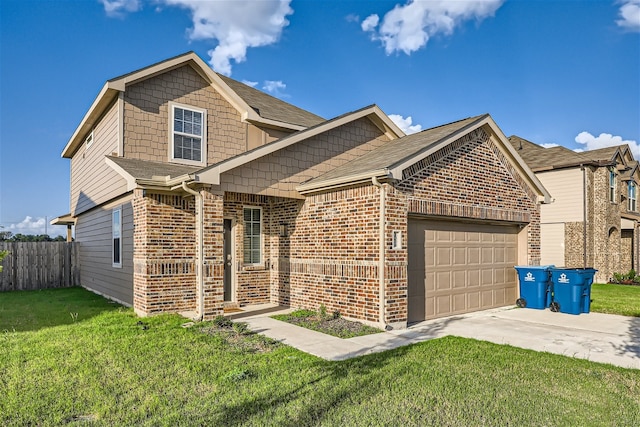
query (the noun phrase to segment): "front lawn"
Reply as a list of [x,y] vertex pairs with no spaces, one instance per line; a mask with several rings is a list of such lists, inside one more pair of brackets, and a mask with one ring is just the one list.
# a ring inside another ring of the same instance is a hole
[[[449,425],[640,425],[640,372],[566,357],[460,338],[449,337],[341,362],[329,362],[248,333],[243,327],[208,321],[185,329],[185,319],[170,314],[140,320],[130,310],[107,303],[96,311],[94,295],[78,289],[0,294],[0,376],[0,426],[83,424],[98,425],[266,425],[289,426],[324,425]],[[85,296],[72,303],[63,297],[67,293]],[[22,312],[29,315],[29,325],[16,319]],[[46,320],[49,314],[59,322]]]
[[629,316],[640,317],[640,286],[612,284],[593,284],[591,291],[591,311],[609,314],[615,314]]

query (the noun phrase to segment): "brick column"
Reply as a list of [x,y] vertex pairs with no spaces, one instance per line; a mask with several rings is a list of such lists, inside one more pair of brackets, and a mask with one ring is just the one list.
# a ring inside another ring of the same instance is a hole
[[165,193],[151,193],[144,190],[135,189],[132,203],[134,216],[134,308],[137,315],[144,316],[164,312],[196,312],[196,281],[195,258],[196,253],[194,197],[184,198],[183,194]]
[[224,286],[223,282],[224,272],[223,247],[224,238],[223,221],[224,192],[212,192],[209,188],[200,190],[203,202],[203,291],[203,320],[210,320],[224,313]]

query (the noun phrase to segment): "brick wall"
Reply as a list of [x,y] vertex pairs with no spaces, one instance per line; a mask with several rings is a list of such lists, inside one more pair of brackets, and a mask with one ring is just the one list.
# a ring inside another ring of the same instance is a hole
[[195,210],[193,199],[185,199],[181,195],[145,193],[141,190],[135,190],[132,203],[134,216],[134,307],[136,312],[141,315],[149,315],[162,312],[195,311],[196,306],[195,259],[196,252],[195,239]]
[[302,307],[317,309],[322,303],[329,312],[337,310],[344,316],[374,322],[378,321],[379,307],[378,288],[378,240],[379,190],[371,185],[343,189],[308,196],[298,216],[290,237],[291,256],[290,261],[290,302],[292,307]]
[[529,223],[528,240],[528,261],[530,265],[538,265],[540,261],[540,212],[536,195],[507,160],[488,134],[480,128],[403,171],[404,180],[396,186],[408,196],[408,212],[416,214],[503,221]]

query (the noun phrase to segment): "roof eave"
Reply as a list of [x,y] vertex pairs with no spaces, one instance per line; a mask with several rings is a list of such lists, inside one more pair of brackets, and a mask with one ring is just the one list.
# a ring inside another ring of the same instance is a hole
[[107,82],[103,87],[88,110],[61,153],[61,157],[66,158],[71,158],[75,152],[84,140],[84,136],[91,131],[96,122],[102,115],[104,111],[113,101],[124,88],[117,83],[113,82]]
[[380,179],[389,179],[393,178],[390,174],[388,169],[385,168],[358,174],[321,181],[311,182],[306,184],[302,184],[296,187],[296,191],[303,195],[315,192],[323,191],[343,187],[349,185],[354,185],[367,182],[371,182],[374,177]]
[[340,117],[336,119],[332,119],[313,127],[304,129],[299,132],[286,137],[254,150],[244,153],[215,165],[206,168],[194,174],[196,181],[216,185],[220,185],[220,175],[225,172],[248,163],[259,158],[295,144],[299,142],[364,117],[369,118],[375,124],[372,118],[376,117],[383,123],[387,125],[392,139],[395,139],[405,134],[376,106],[374,105]]

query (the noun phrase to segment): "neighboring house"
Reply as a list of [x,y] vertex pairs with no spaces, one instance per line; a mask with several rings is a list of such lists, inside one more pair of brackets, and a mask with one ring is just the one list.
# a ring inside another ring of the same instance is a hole
[[541,263],[574,268],[592,267],[598,270],[595,281],[606,282],[616,273],[625,273],[632,269],[638,269],[638,258],[640,241],[638,237],[638,222],[640,218],[637,201],[640,174],[637,162],[626,145],[581,152],[575,152],[561,146],[545,148],[516,136],[508,138],[512,145],[534,172],[554,199],[554,203],[541,207]]
[[539,205],[550,196],[489,115],[476,116],[407,136],[375,105],[326,120],[212,71],[195,53],[188,53],[106,82],[61,154],[71,160],[71,213],[60,218],[75,223],[75,239],[80,242],[82,286],[134,307],[140,316],[169,311],[184,313],[199,319],[209,319],[224,313],[224,308],[271,303],[316,309],[323,303],[328,311],[339,310],[343,316],[390,327],[404,327],[409,322],[514,303],[518,293],[513,265],[539,263]]

